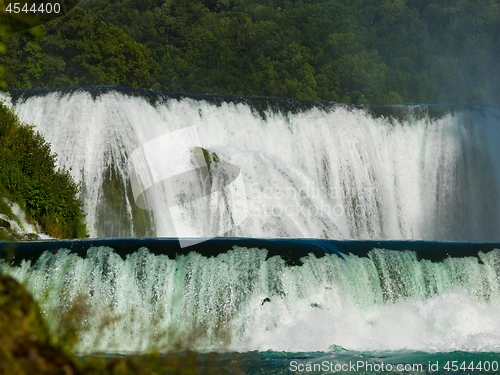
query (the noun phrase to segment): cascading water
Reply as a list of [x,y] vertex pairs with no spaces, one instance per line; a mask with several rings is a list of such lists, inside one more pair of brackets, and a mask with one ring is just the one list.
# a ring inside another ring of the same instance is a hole
[[362,108],[339,105],[285,100],[163,94],[145,91],[114,88],[95,89],[11,91],[12,103],[16,111],[25,122],[34,124],[51,144],[61,166],[71,166],[76,181],[82,180],[84,204],[91,237],[176,236],[167,205],[157,205],[154,211],[141,211],[134,202],[127,162],[134,150],[157,137],[188,127],[195,127],[202,146],[221,160],[239,167],[244,181],[249,211],[245,221],[228,232],[228,236],[354,239],[398,239],[499,241],[500,234],[500,114],[491,109],[468,107],[407,106]]
[[[82,196],[91,237],[129,237],[124,239],[97,239],[0,245],[0,270],[23,282],[38,300],[53,331],[59,330],[68,314],[80,316],[77,350],[81,353],[142,352],[173,349],[259,351],[259,355],[284,371],[271,368],[270,373],[283,374],[305,370],[304,363],[329,363],[350,368],[351,363],[417,363],[427,367],[410,373],[441,374],[451,360],[487,363],[495,374],[500,364],[500,244],[500,229],[500,114],[493,109],[469,106],[424,106],[360,107],[289,100],[171,94],[111,87],[77,89],[14,91],[5,99],[25,122],[33,124],[51,144],[61,166],[70,167],[76,181],[82,181]],[[172,205],[170,185],[160,185],[151,196],[141,197],[142,189],[154,185],[162,167],[182,172],[181,186],[189,186],[192,196]],[[184,248],[176,239],[177,231],[173,210],[193,228],[232,238],[216,238]],[[201,206],[210,208],[215,216],[198,216],[190,199],[208,196]],[[183,154],[165,153],[161,146],[181,144],[179,134],[188,135]],[[233,180],[243,184],[245,206],[226,185]],[[218,175],[222,165],[239,176]],[[481,241],[477,243],[420,242],[411,240],[446,241]],[[247,211],[242,223],[235,219],[243,206]],[[222,232],[224,218],[230,218],[231,228]],[[209,195],[206,185],[222,193]],[[264,373],[259,365],[249,373]],[[193,178],[204,182],[196,189]],[[8,259],[13,250],[12,265],[1,259]],[[130,237],[173,237],[143,239]]]
[[[3,267],[6,272],[23,281],[40,301],[53,327],[61,326],[60,322],[79,302],[86,313],[78,348],[80,352],[165,350],[183,347],[199,350],[327,351],[331,345],[359,351],[407,350],[434,351],[500,351],[500,251],[493,246],[449,245],[444,251],[435,243],[374,243],[366,245],[320,240],[268,240],[256,244],[220,239],[211,242],[221,253],[212,256],[200,254],[196,249],[175,254],[172,249],[173,240],[149,243],[123,258],[109,246],[89,243],[85,259],[68,249],[43,253],[32,267],[30,261],[21,261],[18,267]],[[446,253],[464,250],[475,256],[446,257]],[[306,251],[292,259],[286,257],[305,246]],[[160,247],[160,253],[150,252],[148,246]],[[399,250],[405,246],[422,250]]]

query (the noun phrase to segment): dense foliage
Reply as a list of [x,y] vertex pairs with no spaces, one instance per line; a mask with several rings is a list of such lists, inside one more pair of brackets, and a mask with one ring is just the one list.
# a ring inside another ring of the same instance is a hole
[[[12,36],[13,32],[10,26],[9,19],[6,11],[5,10],[5,4],[2,2],[0,2],[0,56],[6,52],[5,41],[9,39]],[[31,27],[23,32],[25,36],[33,38],[42,35],[41,28],[37,27]],[[4,66],[0,65],[0,90],[6,89],[8,86],[4,79],[4,77],[6,70]],[[23,22],[25,26],[35,26],[35,24],[29,22],[33,21],[32,19],[28,19]]]
[[0,60],[7,68],[6,80],[10,87],[21,88],[82,86],[103,84],[108,85],[119,85],[135,87],[148,87],[159,68],[147,49],[122,32],[119,28],[105,24],[94,15],[89,14],[77,7],[66,15],[43,26],[45,34],[36,41],[19,34],[9,40],[7,44],[7,54]]
[[[80,6],[98,15],[104,22],[117,26],[142,46],[135,45],[136,54],[120,47],[120,43],[96,30],[107,27],[94,16],[77,12],[76,21],[58,20],[46,26],[47,34],[37,45],[18,37],[9,43],[10,57],[3,60],[12,72],[8,81],[14,88],[48,87],[90,84],[118,84],[167,91],[285,97],[365,104],[395,104],[405,102],[498,104],[500,95],[500,3],[494,0],[211,0],[81,0]],[[127,66],[138,56],[143,56],[142,62],[136,62],[134,69]],[[157,70],[147,51],[161,67]],[[85,17],[93,22],[82,22]]]
[[79,191],[79,186],[75,183],[68,170],[56,169],[55,164],[56,155],[51,152],[50,146],[39,133],[34,131],[32,127],[20,123],[16,116],[4,105],[0,104],[0,199],[4,197],[18,203],[32,218],[36,220],[49,235],[60,238],[69,238],[86,237],[87,234],[81,200],[77,198]]

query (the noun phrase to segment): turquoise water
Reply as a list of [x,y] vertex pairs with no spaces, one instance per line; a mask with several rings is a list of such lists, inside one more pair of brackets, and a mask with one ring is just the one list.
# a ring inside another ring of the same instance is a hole
[[[498,374],[499,353],[469,353],[465,352],[433,353],[403,351],[393,352],[360,352],[340,351],[333,353],[316,352],[312,353],[277,353],[273,352],[259,353],[258,358],[252,359],[243,357],[242,362],[246,364],[245,373],[256,373],[281,374],[300,373],[375,374],[464,374],[485,373]],[[474,370],[468,369],[472,366]],[[484,370],[489,367],[489,371]]]
[[[64,314],[76,307],[87,311],[77,348],[80,355],[142,355],[152,351],[175,352],[181,359],[189,349],[198,354],[200,374],[239,371],[251,374],[337,373],[454,374],[500,373],[495,367],[500,353],[500,115],[495,109],[470,106],[434,106],[420,105],[364,107],[269,98],[250,98],[164,93],[115,87],[66,89],[14,90],[6,100],[25,122],[33,124],[51,144],[61,166],[72,166],[74,181],[82,181],[82,199],[92,240],[0,244],[0,259],[15,255],[0,267],[24,283],[40,303],[49,325],[56,331]],[[145,186],[172,166],[191,171],[194,166],[189,148],[166,155],[165,138],[188,133],[213,159],[240,169],[240,185],[228,190],[212,167],[211,186],[215,194],[209,205],[170,204],[167,184],[158,177],[158,191],[147,211],[140,211],[133,181]],[[181,249],[178,239],[189,226],[196,237],[226,236]],[[147,162],[133,159],[138,149],[147,149]],[[180,155],[176,163],[164,163]]]
[[[304,352],[296,353],[267,351],[263,352],[254,351],[241,353],[237,352],[223,353],[197,353],[196,358],[196,374],[224,373],[288,375],[293,374],[367,374],[371,375],[382,374],[431,374],[436,375],[443,374],[469,375],[476,374],[498,374],[499,353],[474,353],[466,352],[432,353],[406,351],[386,352],[354,352],[340,349],[330,352]],[[193,356],[191,352],[180,352],[175,354],[176,358],[184,360]],[[161,355],[158,360],[162,360]]]
[[[338,351],[336,352],[290,353],[278,352],[271,352],[231,353],[221,357],[219,361],[226,371],[232,371],[231,365],[235,362],[240,362],[240,368],[243,373],[250,374],[302,374],[306,373],[329,374],[448,374],[498,374],[499,353],[469,353],[465,352],[433,353],[403,351],[393,352],[360,352]],[[204,368],[200,368],[201,373]],[[456,367],[456,371],[452,370]]]
[[0,243],[0,256],[14,254],[9,266],[3,262],[2,269],[24,283],[40,302],[45,316],[54,328],[68,309],[83,300],[87,309],[86,329],[82,331],[77,349],[80,355],[124,355],[177,350],[193,350],[198,353],[199,373],[208,373],[212,365],[231,372],[235,365],[242,373],[257,374],[327,373],[394,374],[454,374],[499,373],[497,366],[500,359],[500,253],[498,244],[401,241],[356,241],[220,238],[182,249],[176,239],[133,239],[58,241],[12,244]]

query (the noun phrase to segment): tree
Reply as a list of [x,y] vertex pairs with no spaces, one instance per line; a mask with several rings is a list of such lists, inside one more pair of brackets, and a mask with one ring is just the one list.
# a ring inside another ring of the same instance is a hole
[[116,27],[107,25],[96,16],[88,13],[81,8],[75,7],[70,13],[44,25],[45,35],[40,37],[34,42],[23,36],[15,36],[9,43],[11,52],[1,60],[12,71],[7,77],[7,81],[11,87],[22,88],[73,86],[92,85],[120,85],[143,88],[150,88],[154,78],[159,69],[159,65],[154,61],[146,47],[139,44]]

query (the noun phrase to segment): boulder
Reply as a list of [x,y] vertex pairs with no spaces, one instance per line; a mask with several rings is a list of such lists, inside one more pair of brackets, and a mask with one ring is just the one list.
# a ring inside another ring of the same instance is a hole
[[6,220],[0,218],[0,226],[6,228],[10,228],[11,226],[10,222]]
[[34,233],[27,233],[22,235],[23,239],[23,240],[32,241],[40,240],[40,236],[38,234]]

